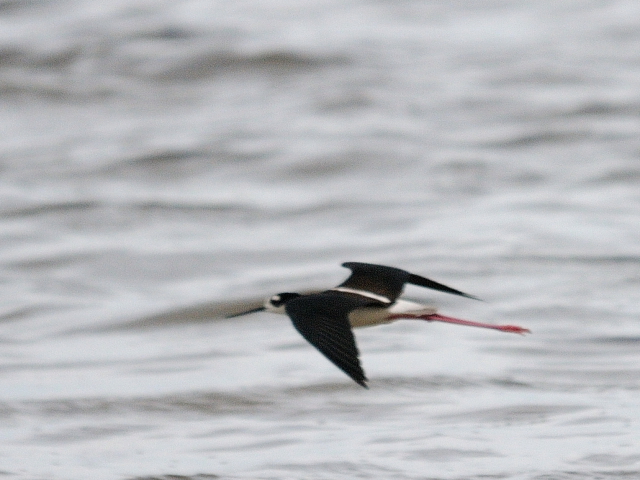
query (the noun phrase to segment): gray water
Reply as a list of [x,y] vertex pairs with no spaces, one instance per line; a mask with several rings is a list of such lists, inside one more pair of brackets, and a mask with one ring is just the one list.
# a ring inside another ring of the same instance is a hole
[[[376,479],[553,480],[640,479],[640,3],[633,1],[291,1],[231,2],[138,0],[6,1],[0,8],[0,478],[45,480]],[[371,389],[361,389],[302,340],[286,318],[264,314],[225,320],[223,315],[275,292],[333,287],[347,276],[343,261],[368,261],[408,269],[483,298],[479,302],[408,287],[409,297],[438,302],[443,314],[481,321],[523,325],[534,332],[526,337],[451,325],[406,321],[356,332]]]

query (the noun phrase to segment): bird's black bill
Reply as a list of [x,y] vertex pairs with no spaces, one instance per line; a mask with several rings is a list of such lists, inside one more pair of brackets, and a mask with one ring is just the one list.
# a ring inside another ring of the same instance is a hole
[[447,286],[426,278],[413,274],[409,275],[408,283],[419,286],[435,290],[468,298],[476,300],[482,300],[477,297],[473,296]]
[[256,308],[252,309],[238,313],[231,314],[226,316],[225,318],[232,318],[241,316],[249,314],[258,312],[266,310],[264,306]]

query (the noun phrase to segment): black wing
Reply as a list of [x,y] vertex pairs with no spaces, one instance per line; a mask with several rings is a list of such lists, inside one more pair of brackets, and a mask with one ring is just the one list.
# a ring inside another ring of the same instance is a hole
[[347,262],[342,264],[343,267],[349,268],[352,272],[351,276],[339,286],[370,292],[388,298],[390,302],[394,302],[402,293],[405,283],[408,282],[410,273],[397,268],[379,265],[356,262]]
[[379,265],[355,262],[346,262],[341,265],[352,270],[351,276],[339,286],[368,291],[380,295],[384,296],[393,302],[401,295],[405,284],[407,283],[428,288],[435,290],[478,300],[478,298],[429,279],[411,273],[397,268]]
[[327,292],[318,294],[299,297],[287,302],[285,309],[297,331],[312,345],[333,363],[347,374],[357,383],[367,389],[366,377],[359,361],[359,353],[348,318],[349,312],[356,308],[368,305],[372,302],[366,299]]
[[476,300],[480,300],[479,298],[460,291],[447,286],[426,278],[413,274],[409,274],[409,278],[408,283],[418,286],[420,286],[435,290],[468,298]]

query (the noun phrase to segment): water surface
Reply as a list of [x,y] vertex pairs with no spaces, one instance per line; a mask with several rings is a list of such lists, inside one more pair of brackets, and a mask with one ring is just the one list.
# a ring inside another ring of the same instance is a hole
[[[9,479],[79,480],[224,479],[494,479],[521,480],[626,479],[640,477],[640,324],[640,7],[633,2],[512,1],[468,2],[181,2],[68,0],[0,3],[0,262],[0,476]],[[525,337],[461,327],[408,321],[356,332],[371,389],[362,390],[303,341],[285,318],[263,314],[226,320],[224,314],[275,292],[333,287],[346,277],[343,261],[366,261],[402,267],[483,298],[478,302],[408,287],[410,297],[438,302],[442,313],[480,321],[521,324],[534,332]]]

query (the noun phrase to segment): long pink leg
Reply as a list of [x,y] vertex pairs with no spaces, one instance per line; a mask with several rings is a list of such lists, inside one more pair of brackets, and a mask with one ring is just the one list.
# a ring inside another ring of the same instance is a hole
[[497,325],[479,322],[465,320],[444,316],[437,314],[432,314],[414,315],[407,313],[403,314],[394,314],[388,318],[392,320],[397,319],[422,319],[428,321],[436,321],[455,324],[498,330],[505,332],[521,334],[530,333],[530,330],[519,326],[511,325]]

